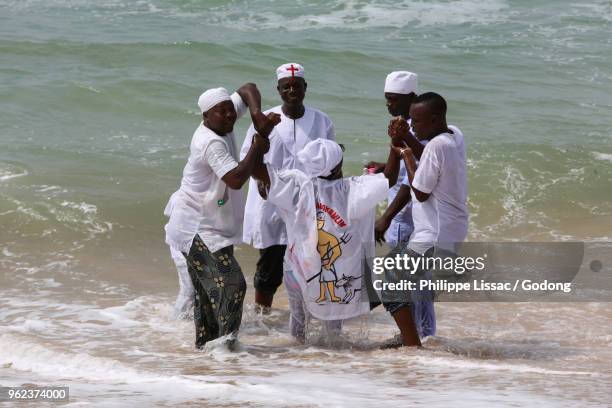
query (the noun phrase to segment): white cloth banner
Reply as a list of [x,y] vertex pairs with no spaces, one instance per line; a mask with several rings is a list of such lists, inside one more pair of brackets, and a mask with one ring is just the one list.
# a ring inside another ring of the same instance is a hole
[[288,245],[286,256],[300,285],[308,311],[317,318],[325,320],[347,319],[369,312],[369,300],[362,288],[365,258],[374,254],[374,225],[376,205],[385,199],[388,189],[388,181],[382,174],[351,177],[336,180],[310,179],[300,170],[276,170],[268,164],[271,183],[267,200],[278,208],[280,216],[287,227]]

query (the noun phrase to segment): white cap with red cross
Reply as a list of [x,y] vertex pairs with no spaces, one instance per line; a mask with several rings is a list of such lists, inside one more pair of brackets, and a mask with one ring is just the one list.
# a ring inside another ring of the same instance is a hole
[[276,71],[277,77],[277,81],[283,78],[292,77],[299,77],[304,78],[304,69],[302,65],[295,63],[287,63],[278,67]]

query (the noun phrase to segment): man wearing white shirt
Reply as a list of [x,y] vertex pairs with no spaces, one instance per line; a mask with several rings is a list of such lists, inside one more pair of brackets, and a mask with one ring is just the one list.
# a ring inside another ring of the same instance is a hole
[[[189,159],[184,169],[180,189],[172,196],[167,208],[169,220],[165,227],[167,244],[184,255],[187,261],[188,271],[195,290],[194,317],[196,332],[196,348],[202,348],[206,342],[224,335],[236,333],[241,323],[242,306],[246,290],[246,283],[240,267],[233,255],[233,245],[240,242],[244,203],[240,189],[252,173],[254,166],[268,150],[269,144],[267,137],[279,120],[278,115],[271,114],[267,116],[261,113],[259,92],[254,84],[246,84],[231,96],[224,88],[209,89],[201,95],[198,101],[203,120],[195,132],[191,142]],[[233,130],[236,119],[245,113],[247,105],[258,133],[254,135],[252,145],[243,160],[239,162]]]
[[[287,63],[278,67],[276,73],[278,82],[277,89],[284,104],[269,109],[265,113],[275,113],[280,115],[281,121],[270,134],[270,150],[264,157],[264,162],[278,169],[295,169],[296,155],[308,142],[319,138],[335,140],[335,134],[332,122],[326,114],[303,103],[307,87],[303,66],[296,63]],[[251,178],[246,204],[243,234],[243,241],[260,250],[260,257],[258,261],[254,278],[255,302],[265,312],[272,305],[273,297],[283,278],[283,263],[287,242],[287,231],[275,205],[262,199],[258,191],[264,188]],[[241,157],[245,156],[251,145],[251,139],[256,130],[252,125],[248,130],[241,152]]]
[[[411,106],[410,111],[412,131],[418,139],[428,141],[422,151],[417,169],[415,155],[410,147],[393,148],[403,160],[407,169],[413,203],[412,214],[415,228],[406,248],[399,249],[399,253],[405,253],[412,257],[431,256],[435,247],[454,252],[467,235],[468,218],[467,199],[467,174],[465,144],[463,136],[456,128],[448,128],[446,121],[446,102],[440,95],[430,92],[419,96]],[[413,318],[410,312],[411,301],[393,301],[383,295],[383,302],[386,308],[393,316],[401,332],[403,345],[410,346],[421,345]],[[396,137],[405,137],[408,132],[408,124],[402,120],[398,120],[390,125],[390,133]],[[407,271],[390,270],[386,276],[389,281],[399,281]],[[426,274],[430,271],[417,271],[417,275]],[[393,251],[387,256],[395,256]]]
[[[378,242],[383,240],[392,247],[406,244],[414,229],[411,196],[406,167],[402,161],[399,169],[399,173],[396,184],[389,189],[387,210],[377,219],[375,226],[375,236]],[[394,71],[386,76],[384,88],[384,96],[389,114],[394,117],[401,118],[410,124],[410,108],[413,102],[417,98],[418,84],[418,74],[407,71]],[[421,295],[421,300],[414,300],[411,310],[420,338],[435,335],[436,326],[434,305],[432,300],[424,299]],[[399,147],[404,147],[409,144],[426,144],[427,140],[419,141],[409,132],[402,138],[392,139],[392,143]],[[378,171],[385,167],[383,163],[370,162],[367,167],[376,167]],[[420,150],[414,153],[420,157],[422,151],[422,145]]]
[[[432,92],[420,95],[412,111],[413,115],[412,128],[418,139],[430,140],[424,149],[417,169],[408,175],[411,185],[414,202],[413,215],[415,230],[410,240],[408,247],[422,254],[431,247],[431,243],[444,249],[455,252],[459,243],[463,242],[467,235],[468,220],[467,197],[467,172],[465,144],[463,134],[454,126],[447,126],[445,117],[446,113],[446,101],[439,95]],[[408,150],[403,155],[410,155]]]

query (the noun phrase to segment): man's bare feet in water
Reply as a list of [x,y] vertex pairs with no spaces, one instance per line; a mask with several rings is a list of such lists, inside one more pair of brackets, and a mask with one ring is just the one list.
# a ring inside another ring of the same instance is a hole
[[269,306],[264,306],[257,304],[255,304],[254,311],[259,315],[269,315],[271,311],[271,307]]
[[260,291],[256,290],[255,297],[255,312],[261,315],[266,315],[270,314],[271,307],[273,300],[273,294],[264,293]]
[[[383,342],[379,347],[379,349],[383,350],[390,349],[395,349],[399,348],[404,347],[402,335],[399,333],[394,336],[394,337]],[[412,346],[419,349],[423,348],[422,344],[419,346]]]
[[404,306],[396,310],[392,315],[401,333],[402,345],[405,346],[416,346],[420,347],[421,343],[413,318],[409,306]]
[[400,332],[393,337],[393,338],[386,340],[381,344],[379,348],[383,350],[388,349],[394,349],[399,348],[403,346],[402,338]]

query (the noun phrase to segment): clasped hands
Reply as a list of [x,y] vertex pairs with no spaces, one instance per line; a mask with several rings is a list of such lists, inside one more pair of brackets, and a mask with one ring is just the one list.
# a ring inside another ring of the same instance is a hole
[[414,156],[412,151],[405,141],[409,134],[409,126],[406,120],[400,117],[396,117],[391,120],[388,127],[388,134],[391,139],[391,143],[390,146],[391,148],[399,158],[408,158]]
[[257,133],[253,137],[253,144],[255,144],[263,154],[268,152],[270,145],[268,137],[275,126],[280,123],[281,119],[280,115],[276,113],[268,113],[266,116],[263,112],[259,112],[252,116],[253,125]]

